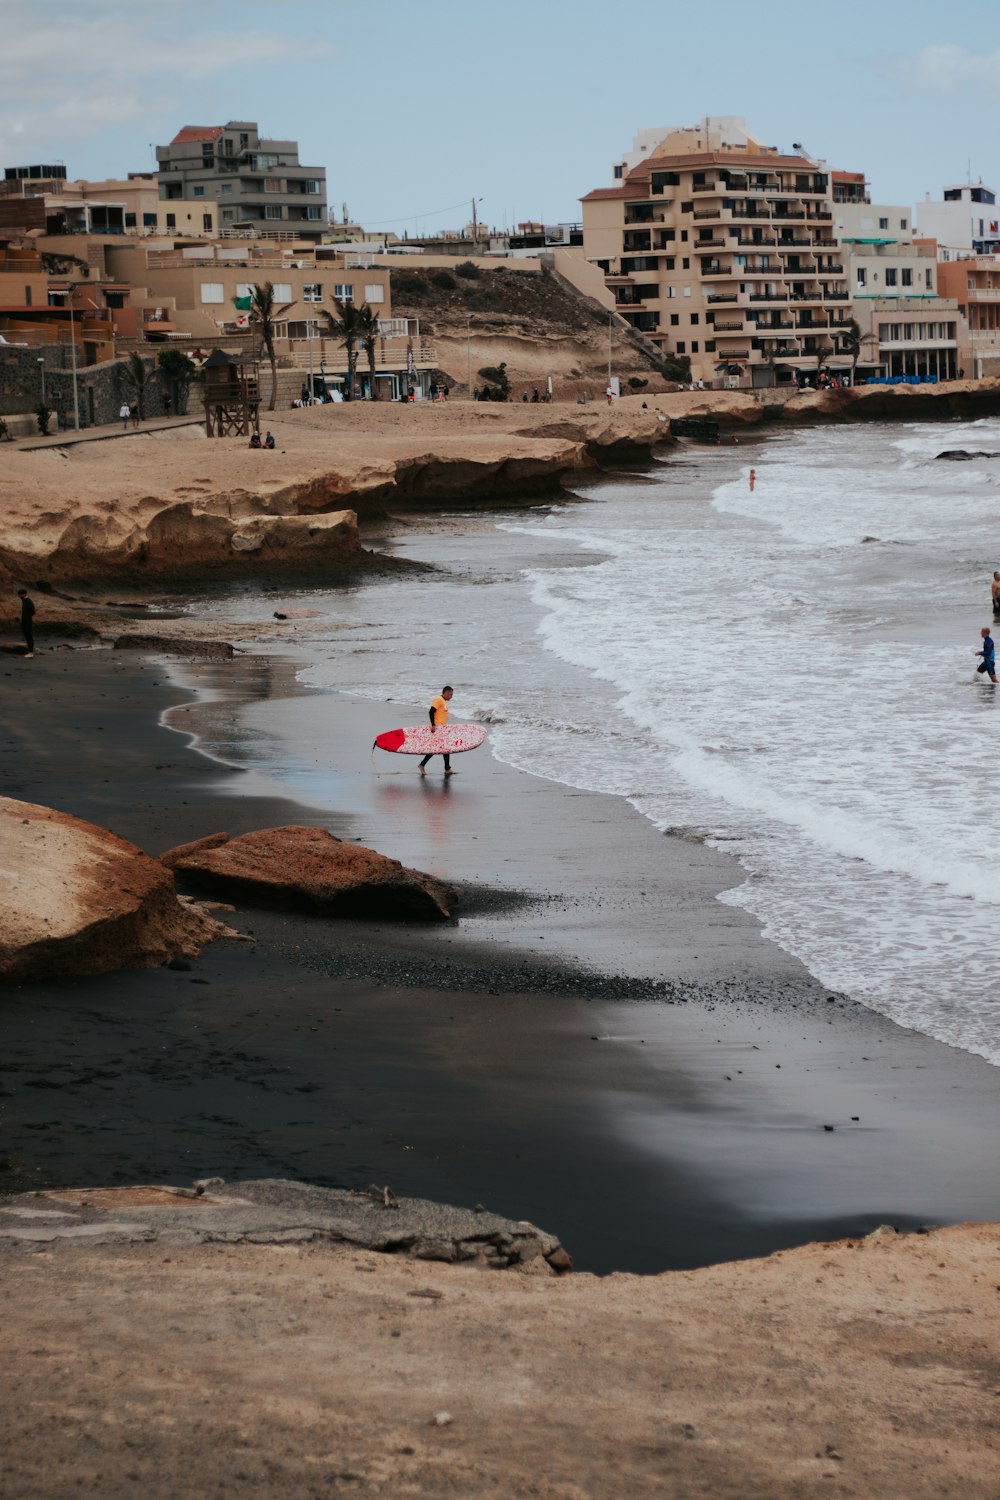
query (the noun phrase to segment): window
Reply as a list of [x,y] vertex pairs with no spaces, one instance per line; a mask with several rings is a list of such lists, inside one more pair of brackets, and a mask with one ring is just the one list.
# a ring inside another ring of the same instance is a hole
[[682,270],[690,270],[690,259],[687,257],[682,257]]
[[204,232],[211,232],[213,227],[213,219],[211,213],[205,213],[202,217],[202,226]]
[[173,213],[167,213],[165,216],[166,228],[171,229],[176,228],[176,215]]
[[269,204],[264,206],[264,218],[271,220],[279,220],[283,217],[281,205],[273,205]]
[[699,351],[699,345],[698,341],[693,341],[691,345],[691,352],[696,355]]
[[30,285],[26,285],[24,288],[24,305],[28,307],[32,306],[32,289]]
[[224,286],[220,283],[201,283],[201,300],[202,304],[222,304],[224,300]]
[[679,354],[683,354],[686,353],[686,343],[683,341],[678,341],[676,344],[676,349]]
[[155,212],[151,213],[144,212],[142,216],[143,226],[146,227],[155,227],[157,223],[157,216]]
[[319,179],[307,179],[304,185],[304,191],[308,194],[312,194],[319,195],[321,190],[321,183]]
[[681,233],[681,240],[685,242],[689,239],[688,230],[682,228]]
[[693,202],[689,201],[680,203],[680,211],[683,213],[693,213]]
[[673,313],[670,316],[670,322],[671,326],[679,326],[679,314]]
[[897,286],[897,269],[893,267],[887,267],[885,273],[885,283],[887,287]]
[[900,231],[907,231],[908,227],[908,219],[902,218],[900,221]]
[[623,164],[617,164],[613,170],[614,179],[621,179],[623,175]]
[[699,324],[699,313],[695,313],[690,315],[690,321],[693,326]]
[[967,277],[967,290],[972,291],[976,290],[976,284],[974,278],[970,276],[971,277]]
[[302,339],[320,336],[320,326],[318,320],[310,319],[302,321],[289,321],[286,326],[286,336],[291,339]]
[[319,220],[321,217],[321,210],[319,205],[307,205],[306,210],[306,218],[310,220]]
[[673,229],[665,229],[662,234],[662,241],[665,243],[675,241],[676,237],[676,231]]
[[889,222],[887,217],[880,217],[878,223],[879,230],[887,230],[889,226]]
[[901,271],[901,284],[908,287],[912,285],[912,270],[909,268],[903,268]]
[[282,179],[274,177],[264,177],[263,188],[265,192],[282,192]]
[[197,198],[204,197],[205,191],[204,186],[200,185],[193,186],[193,197]]
[[279,158],[276,154],[268,153],[258,153],[251,158],[251,164],[254,170],[262,170],[275,167],[279,164]]
[[691,289],[690,285],[685,285],[683,289],[683,296],[687,298],[691,297]]
[[665,269],[672,272],[675,268],[675,257],[665,257]]
[[365,301],[371,304],[379,304],[384,302],[385,298],[385,287],[381,283],[377,284],[365,284]]
[[866,269],[862,267],[857,267],[857,287],[860,289],[865,287],[867,283],[867,274]]
[[346,302],[353,302],[354,291],[353,284],[335,284],[333,290],[334,298],[339,301]]
[[933,277],[931,269],[925,269],[925,287],[928,289],[932,289],[933,285]]
[[224,182],[219,187],[219,191],[221,195],[231,194],[233,189],[233,184],[230,182]]
[[666,289],[666,295],[668,299],[673,299],[676,295],[676,289],[673,285],[669,285]]
[[714,340],[710,340],[705,342],[705,353],[714,353],[716,350],[716,344]]
[[135,228],[137,221],[135,212],[126,212],[124,218],[124,223],[126,228]]
[[251,297],[256,289],[256,284],[252,283],[237,283],[235,296],[241,299]]
[[322,284],[318,283],[304,284],[303,291],[303,301],[314,303],[322,302]]
[[236,211],[232,208],[227,207],[222,209],[221,214],[222,222],[227,223],[232,222]]
[[273,283],[273,296],[275,304],[287,303],[292,301],[292,291],[291,284],[283,283]]

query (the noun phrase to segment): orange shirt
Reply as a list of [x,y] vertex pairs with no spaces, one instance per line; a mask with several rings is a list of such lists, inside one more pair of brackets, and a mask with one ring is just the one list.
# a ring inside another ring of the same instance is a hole
[[434,722],[436,727],[442,727],[447,724],[448,718],[448,701],[443,696],[439,695],[432,700],[431,706],[434,710]]

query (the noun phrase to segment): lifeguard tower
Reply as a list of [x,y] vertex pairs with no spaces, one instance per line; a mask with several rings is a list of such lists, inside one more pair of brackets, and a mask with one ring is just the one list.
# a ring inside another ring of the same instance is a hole
[[242,362],[216,347],[202,367],[207,436],[247,436],[254,431],[259,431],[259,385],[257,362]]

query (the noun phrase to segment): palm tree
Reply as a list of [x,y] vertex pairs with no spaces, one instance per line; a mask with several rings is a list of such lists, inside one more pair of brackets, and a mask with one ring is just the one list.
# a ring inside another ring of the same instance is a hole
[[357,345],[362,332],[361,323],[361,311],[352,303],[334,299],[338,312],[332,320],[334,331],[347,352],[348,375],[347,382],[347,398],[353,399],[358,352]]
[[268,410],[274,411],[276,403],[277,381],[277,369],[274,342],[277,320],[292,304],[287,304],[279,308],[275,306],[273,282],[266,281],[251,288],[251,321],[259,333],[261,349],[267,353],[271,371],[271,389]]
[[145,417],[144,406],[146,389],[149,373],[145,362],[138,352],[133,351],[128,355],[128,359],[122,367],[121,373],[128,386],[134,391],[140,418]]
[[853,388],[855,383],[856,367],[860,356],[866,346],[877,346],[878,340],[874,333],[863,333],[856,319],[851,318],[847,323],[843,332],[839,334],[841,350],[851,358],[851,383]]
[[379,399],[376,377],[376,341],[380,333],[380,322],[377,312],[366,302],[358,312],[358,326],[361,339],[365,346],[370,374],[370,396],[374,401]]

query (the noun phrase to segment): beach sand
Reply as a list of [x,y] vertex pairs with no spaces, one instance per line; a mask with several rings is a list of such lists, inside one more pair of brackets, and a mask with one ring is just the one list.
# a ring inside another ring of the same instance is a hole
[[[484,750],[463,758],[449,787],[436,771],[421,784],[414,763],[369,755],[374,733],[408,717],[399,709],[298,688],[289,660],[248,657],[199,669],[203,693],[226,699],[222,710],[191,699],[157,661],[44,648],[32,663],[3,659],[5,711],[0,761],[6,793],[90,818],[154,852],[223,829],[233,833],[281,823],[316,823],[463,885],[464,913],[457,926],[414,929],[244,911],[232,920],[257,942],[213,944],[192,967],[18,987],[4,995],[5,1188],[275,1176],[353,1187],[387,1183],[400,1193],[487,1207],[557,1232],[583,1269],[645,1271],[702,1265],[875,1227],[992,1218],[998,1070],[895,1025],[818,986],[796,961],[763,938],[751,916],[714,898],[743,875],[724,854],[658,832],[620,799],[576,792],[500,765]],[[210,761],[157,719],[172,704],[172,723],[191,732],[247,703],[254,733],[266,737],[271,714],[325,765],[322,807],[274,796],[275,782]]]

